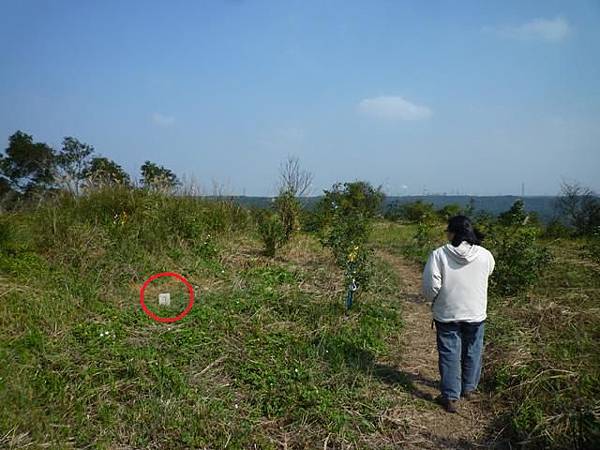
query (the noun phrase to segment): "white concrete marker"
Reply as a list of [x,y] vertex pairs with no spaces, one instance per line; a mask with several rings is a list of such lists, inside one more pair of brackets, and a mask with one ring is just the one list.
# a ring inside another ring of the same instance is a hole
[[166,306],[170,306],[170,293],[160,293],[159,296],[159,305]]

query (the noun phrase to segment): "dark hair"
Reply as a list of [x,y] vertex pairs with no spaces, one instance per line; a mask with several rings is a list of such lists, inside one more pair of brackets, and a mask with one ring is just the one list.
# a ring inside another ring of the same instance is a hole
[[452,232],[454,236],[451,242],[453,246],[458,247],[464,240],[470,244],[480,245],[484,238],[484,235],[475,228],[468,217],[461,215],[451,217],[448,221],[447,231]]

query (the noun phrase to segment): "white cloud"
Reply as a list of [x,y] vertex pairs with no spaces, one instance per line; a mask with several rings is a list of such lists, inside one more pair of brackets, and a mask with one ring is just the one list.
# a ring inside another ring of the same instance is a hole
[[156,112],[154,112],[151,117],[152,121],[155,125],[163,127],[167,127],[175,123],[175,118],[171,116],[166,115]]
[[572,28],[568,21],[562,17],[559,16],[553,19],[537,18],[517,26],[493,27],[484,27],[483,31],[492,31],[503,37],[524,40],[538,40],[550,42],[559,42],[565,39],[571,33]]
[[358,110],[362,113],[370,116],[387,119],[396,120],[420,120],[429,118],[432,114],[431,109],[425,106],[419,105],[412,103],[400,96],[381,96],[364,99],[358,104]]

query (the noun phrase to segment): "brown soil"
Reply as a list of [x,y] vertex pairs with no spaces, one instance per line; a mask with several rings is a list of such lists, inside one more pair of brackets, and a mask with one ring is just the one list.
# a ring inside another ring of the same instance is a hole
[[406,300],[403,306],[403,314],[405,323],[402,359],[391,364],[390,370],[406,378],[407,398],[388,414],[407,426],[402,448],[437,449],[463,449],[496,447],[493,432],[492,415],[488,406],[490,398],[483,394],[470,401],[460,400],[458,414],[448,413],[434,401],[439,394],[438,387],[439,379],[435,332],[431,327],[431,316],[430,305],[420,294],[421,272],[418,266],[401,257],[380,251],[379,256],[394,268],[401,281],[401,292],[399,297]]

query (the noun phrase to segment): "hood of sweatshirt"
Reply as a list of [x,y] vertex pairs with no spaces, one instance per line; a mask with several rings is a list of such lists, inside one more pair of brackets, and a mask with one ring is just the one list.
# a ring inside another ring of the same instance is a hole
[[457,248],[451,244],[446,244],[443,248],[448,257],[460,264],[465,265],[471,262],[476,259],[481,249],[479,246],[470,244],[465,241],[463,241]]

